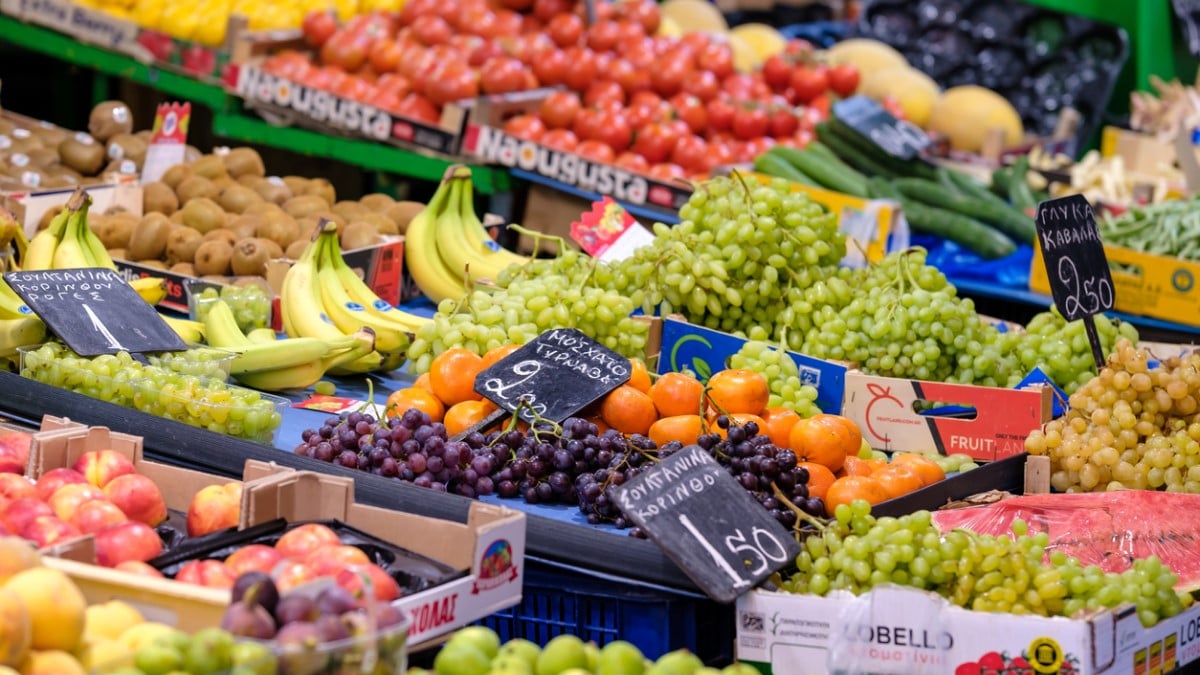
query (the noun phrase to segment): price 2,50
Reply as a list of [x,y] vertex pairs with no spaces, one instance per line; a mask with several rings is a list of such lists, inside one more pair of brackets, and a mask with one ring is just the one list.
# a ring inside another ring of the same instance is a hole
[[1064,299],[1062,305],[1066,319],[1072,321],[1085,316],[1090,316],[1100,312],[1112,309],[1114,301],[1114,293],[1110,280],[1102,276],[1096,277],[1082,278],[1075,263],[1069,258],[1064,257],[1059,260],[1058,269],[1058,277],[1068,294]]

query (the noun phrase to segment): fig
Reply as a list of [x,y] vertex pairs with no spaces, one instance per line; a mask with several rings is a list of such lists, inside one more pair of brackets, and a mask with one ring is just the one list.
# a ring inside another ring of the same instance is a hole
[[315,601],[319,612],[323,615],[340,615],[360,608],[359,602],[348,590],[337,585],[332,585],[322,590],[317,596]]
[[257,571],[245,572],[237,578],[231,590],[231,601],[247,601],[262,606],[274,615],[280,600],[278,589],[270,576],[264,572]]
[[275,624],[269,612],[263,607],[257,604],[241,601],[232,603],[226,610],[221,621],[220,627],[233,635],[261,639],[271,639],[275,634]]
[[274,614],[278,624],[282,627],[296,623],[302,623],[315,621],[319,617],[320,613],[314,600],[304,595],[293,594],[283,597],[278,601]]

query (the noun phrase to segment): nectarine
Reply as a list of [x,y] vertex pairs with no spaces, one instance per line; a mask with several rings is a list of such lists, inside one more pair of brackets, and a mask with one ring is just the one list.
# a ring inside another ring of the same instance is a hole
[[126,561],[149,561],[162,553],[162,541],[156,532],[149,526],[140,522],[130,521],[114,525],[95,534],[95,545],[97,561],[102,566],[111,567]]
[[162,495],[156,484],[148,477],[138,474],[126,474],[113,479],[103,489],[108,498],[122,510],[129,519],[144,523],[153,527],[167,519],[167,509]]
[[334,545],[322,547],[311,552],[305,560],[318,576],[332,576],[345,567],[371,563],[372,561],[363,550],[357,547],[348,545]]
[[86,484],[87,480],[81,473],[69,468],[57,468],[44,473],[36,482],[36,496],[43,501],[48,501],[55,492],[64,485],[75,483]]
[[205,487],[196,493],[190,503],[187,515],[187,528],[189,536],[194,537],[237,526],[240,518],[241,484],[232,482],[224,484]]
[[368,588],[376,601],[389,602],[401,596],[401,590],[397,582],[384,570],[375,564],[368,564],[362,565],[354,565],[343,569],[335,576],[335,583],[348,591],[356,598],[360,599],[367,597]]
[[41,548],[69,539],[80,536],[78,529],[53,515],[42,515],[35,518],[20,531],[21,536],[34,542]]
[[114,569],[143,576],[158,578],[164,578],[164,575],[158,570],[152,566],[144,562],[133,560],[130,560],[115,564]]
[[316,523],[307,523],[299,526],[284,533],[276,543],[275,547],[285,558],[303,560],[312,552],[324,546],[331,545],[340,545],[340,540],[335,532],[326,526]]
[[225,563],[236,578],[250,571],[259,571],[269,575],[275,568],[277,564],[283,560],[282,554],[272,547],[261,544],[249,544],[237,550],[225,559]]
[[180,568],[175,577],[176,581],[216,588],[232,588],[235,578],[232,573],[222,561],[209,559],[203,560],[193,560],[186,563]]
[[130,459],[118,451],[108,449],[87,452],[80,456],[72,468],[83,475],[89,483],[101,488],[119,476],[136,473],[136,469]]
[[22,475],[10,473],[0,474],[0,496],[12,500],[37,497],[37,491],[33,483]]
[[83,534],[94,534],[111,526],[122,523],[128,520],[124,513],[114,504],[106,499],[98,499],[81,503],[71,518],[66,521],[78,528]]
[[19,533],[31,522],[37,517],[45,515],[54,516],[53,509],[45,502],[35,498],[20,498],[12,501],[6,506],[2,515],[5,524],[11,532]]
[[106,499],[104,492],[99,488],[89,484],[67,484],[57,490],[48,501],[56,516],[64,521],[70,521],[74,516],[76,511],[80,505],[86,502],[99,499]]
[[284,593],[295,587],[313,580],[316,576],[312,569],[305,563],[293,560],[289,560],[280,565],[272,576],[280,593]]

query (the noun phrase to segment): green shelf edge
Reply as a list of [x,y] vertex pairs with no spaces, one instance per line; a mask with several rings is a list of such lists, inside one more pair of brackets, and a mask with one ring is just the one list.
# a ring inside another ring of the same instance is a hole
[[[332,159],[364,168],[427,181],[439,181],[447,167],[459,161],[451,159],[431,157],[396,147],[355,139],[334,137],[303,129],[273,126],[263,120],[238,113],[240,102],[219,86],[149,65],[100,47],[79,42],[67,35],[6,16],[0,16],[0,40],[86,68],[145,85],[174,97],[200,104],[213,110],[213,133],[232,139],[263,144],[304,154]],[[489,167],[472,165],[476,188],[480,193],[489,194],[510,190],[512,182],[508,172]]]

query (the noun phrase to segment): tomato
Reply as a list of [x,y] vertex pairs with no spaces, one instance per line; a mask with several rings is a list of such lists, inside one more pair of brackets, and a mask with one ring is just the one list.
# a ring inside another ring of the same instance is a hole
[[578,96],[572,92],[559,91],[549,94],[540,104],[539,113],[541,118],[550,129],[571,127],[582,106]]
[[648,176],[664,182],[674,182],[674,179],[686,177],[686,173],[684,169],[678,165],[673,163],[656,163],[651,166],[647,172]]
[[807,104],[825,92],[829,85],[827,70],[823,67],[802,66],[795,69],[792,74],[789,83],[795,98],[795,102],[802,104]]
[[783,107],[776,107],[771,112],[769,116],[769,135],[777,139],[792,136],[799,129],[799,120],[791,110]]
[[860,72],[856,66],[849,64],[842,64],[830,68],[828,72],[829,87],[839,96],[846,97],[853,95],[857,89],[860,81]]
[[781,92],[787,89],[790,84],[790,79],[793,68],[792,64],[787,61],[783,55],[776,54],[767,58],[762,67],[762,74],[765,82],[776,92]]
[[414,20],[420,16],[436,14],[439,7],[443,4],[438,0],[413,0],[410,2],[405,2],[399,16],[401,24],[406,25],[410,25]]
[[486,5],[468,4],[462,6],[452,17],[450,22],[458,31],[486,38],[494,37],[494,30],[496,15]]
[[650,74],[648,70],[635,67],[631,62],[621,58],[617,58],[613,62],[608,71],[609,76],[629,95],[650,90],[651,86]]
[[405,57],[398,65],[398,72],[414,82],[421,82],[424,76],[437,65],[436,57],[433,51],[424,47],[417,47],[413,49],[409,49]]
[[376,86],[379,91],[394,94],[399,99],[408,94],[411,89],[411,83],[406,77],[392,73],[388,73],[381,76],[376,82]]
[[648,39],[639,43],[630,42],[619,45],[617,52],[637,68],[647,71],[647,76],[658,59],[658,54],[654,48],[652,40]]
[[413,34],[423,44],[430,46],[448,41],[452,33],[452,28],[445,20],[437,16],[427,15],[416,18],[412,24]]
[[526,14],[522,15],[521,32],[523,34],[545,34],[545,25],[538,19],[531,15]]
[[707,102],[718,96],[720,92],[720,80],[710,71],[703,70],[695,72],[685,81],[683,91],[695,97],[704,102]]
[[526,68],[519,60],[505,56],[497,56],[488,60],[480,70],[480,91],[485,94],[500,94],[523,90],[526,83]]
[[533,4],[533,0],[500,0],[500,4],[507,9],[518,11],[524,11],[530,9]]
[[509,119],[504,124],[502,129],[506,133],[519,138],[537,142],[546,131],[543,121],[536,116],[531,114],[523,114]]
[[736,110],[727,98],[719,96],[707,102],[706,107],[708,126],[709,130],[715,132],[722,132],[731,129],[733,120]]
[[267,72],[275,74],[285,78],[300,79],[306,74],[313,69],[313,64],[308,57],[295,51],[289,50],[269,58],[263,65],[263,69]]
[[712,71],[720,80],[734,73],[734,65],[732,49],[727,42],[711,42],[701,48],[696,57],[696,63],[699,69]]
[[610,164],[614,161],[615,155],[614,149],[602,141],[596,140],[584,140],[577,145],[575,152],[585,158],[598,163]]
[[543,86],[556,86],[562,84],[565,78],[568,68],[567,58],[561,49],[552,48],[543,51],[530,64],[533,73]]
[[436,106],[459,100],[477,97],[479,92],[478,76],[462,63],[444,62],[424,81],[425,93]]
[[505,37],[516,36],[521,33],[522,23],[522,18],[520,14],[507,10],[502,10],[495,13],[495,19],[491,28],[493,37]]
[[626,95],[625,90],[616,82],[609,80],[598,80],[586,89],[584,100],[584,105],[591,107],[600,107],[607,103],[614,102],[619,103],[618,107],[623,107]]
[[685,81],[693,75],[693,69],[690,63],[681,57],[675,57],[658,61],[651,73],[651,81],[654,90],[664,98],[668,98],[682,91]]
[[374,93],[373,87],[360,77],[353,76],[345,79],[339,86],[335,88],[334,93],[345,98],[358,101],[363,101],[370,95]]
[[631,105],[625,109],[625,115],[627,120],[632,127],[638,129],[646,125],[659,120],[661,111],[658,106],[643,103]]
[[683,37],[678,39],[678,43],[690,50],[693,54],[697,53],[711,42],[711,38],[708,33],[699,31],[687,32]]
[[671,98],[670,103],[674,109],[675,117],[687,125],[689,133],[701,133],[707,128],[707,112],[704,103],[699,99],[684,92]]
[[[594,5],[594,17],[596,22],[611,20],[615,18],[615,10],[612,2],[596,2]],[[574,4],[574,12],[582,17],[586,17],[586,7],[584,3],[580,2]]]
[[410,93],[403,97],[399,105],[394,111],[398,116],[413,120],[435,124],[439,122],[440,116],[436,107],[427,98],[415,93]]
[[550,38],[542,34],[528,34],[514,37],[500,39],[501,46],[507,54],[516,58],[527,64],[533,63],[541,53],[556,46]]
[[549,22],[558,15],[571,13],[573,0],[535,0],[533,7],[534,16],[544,22]]
[[670,156],[679,137],[677,130],[673,129],[666,123],[652,123],[638,130],[632,146],[633,151],[643,156],[652,164],[663,162]]
[[401,47],[394,40],[377,40],[367,56],[372,69],[377,73],[389,73],[394,71],[398,66],[403,54]]
[[598,69],[592,50],[577,46],[566,48],[565,53],[568,64],[564,83],[571,89],[582,92],[596,79]]
[[716,167],[733,163],[734,157],[729,140],[721,138],[712,138],[707,141],[708,145],[708,149],[709,161],[712,167]]
[[584,108],[576,115],[572,126],[572,130],[575,136],[581,141],[598,139],[603,133],[603,125],[604,119],[602,110],[594,108]]
[[814,115],[817,122],[823,121],[829,118],[832,101],[827,92],[819,96],[810,103],[810,108],[814,111]]
[[723,79],[721,83],[721,89],[733,99],[736,101],[745,101],[751,99],[754,81],[752,77],[746,74],[740,73],[736,73]]
[[640,23],[646,35],[653,35],[658,29],[661,22],[661,15],[657,3],[652,0],[629,0],[622,4],[624,18]]
[[613,49],[621,36],[620,29],[615,21],[603,20],[605,21],[598,21],[589,27],[586,32],[587,36],[587,45],[595,51],[600,52],[608,51]]
[[639,40],[646,37],[643,26],[638,22],[625,19],[621,19],[616,22],[617,28],[617,41],[613,48],[614,50],[618,49],[617,45],[634,40]]
[[468,56],[467,61],[469,66],[477,68],[481,66],[490,59],[495,57],[504,56],[505,52],[502,46],[496,40],[486,40],[477,36],[470,36],[473,41],[470,45],[466,45]]
[[374,94],[368,98],[366,102],[370,105],[382,110],[389,111],[393,111],[400,105],[401,99],[401,95],[391,91],[377,89]]
[[762,107],[755,105],[743,105],[737,109],[734,115],[731,128],[737,139],[748,140],[761,137],[767,134],[769,127],[769,118],[766,111]]
[[763,136],[747,141],[743,146],[744,151],[751,161],[759,155],[767,151],[776,144],[776,140],[768,136]]
[[810,57],[814,51],[814,47],[811,42],[800,38],[796,38],[789,41],[785,47],[784,54],[789,57],[794,61]]
[[619,154],[614,161],[615,165],[631,172],[643,174],[647,172],[650,166],[646,159],[637,153],[630,151],[626,151]]
[[567,152],[573,152],[578,144],[578,140],[574,134],[570,131],[565,129],[555,129],[546,132],[541,139],[541,144],[547,147]]
[[315,48],[320,48],[337,30],[337,22],[333,13],[328,11],[310,11],[303,20],[301,29],[306,43]]
[[706,141],[697,135],[690,134],[681,137],[674,147],[670,158],[671,162],[682,167],[688,172],[707,171],[712,168],[709,164],[710,157],[708,153],[708,146]]
[[881,104],[888,112],[898,119],[903,120],[907,120],[904,110],[898,99],[890,95],[888,95],[882,98]]
[[608,110],[601,113],[599,121],[601,128],[597,139],[603,142],[617,152],[623,151],[629,147],[633,139],[633,129],[625,115],[617,110]]
[[576,15],[567,13],[555,16],[549,21],[546,27],[546,32],[549,36],[561,48],[578,45],[584,33],[584,21]]

